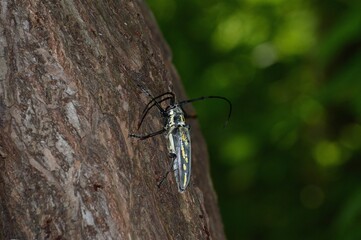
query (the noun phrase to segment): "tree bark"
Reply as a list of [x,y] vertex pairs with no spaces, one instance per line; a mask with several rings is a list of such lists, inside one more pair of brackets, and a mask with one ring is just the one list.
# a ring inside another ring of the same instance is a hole
[[155,110],[150,113],[139,131],[137,127],[141,111],[150,98],[141,91],[138,85],[145,86],[154,96],[172,90],[181,98],[185,97],[179,78],[171,62],[171,54],[151,14],[143,1],[132,1],[30,0],[26,1],[0,0],[0,170],[0,239],[225,239],[215,193],[209,175],[207,149],[196,122],[192,119],[193,169],[191,184],[184,194],[178,193],[173,173],[169,175],[159,189],[156,184],[170,166],[164,135],[158,136],[142,141],[128,138],[129,133],[145,133],[162,129],[159,113]]

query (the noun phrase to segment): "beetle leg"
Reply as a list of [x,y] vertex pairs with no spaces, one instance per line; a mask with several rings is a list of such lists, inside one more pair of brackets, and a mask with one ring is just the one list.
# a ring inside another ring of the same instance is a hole
[[158,186],[159,189],[161,185],[167,177],[169,173],[173,170],[174,171],[173,167],[174,163],[174,162],[176,159],[176,154],[172,153],[169,153],[169,156],[172,160],[170,166],[168,171],[167,169],[167,172],[163,175],[162,179],[158,182],[157,186]]
[[133,134],[129,134],[129,137],[138,138],[141,140],[147,139],[148,138],[153,137],[160,134],[164,133],[166,130],[164,129],[163,129],[159,130],[159,131],[144,135]]

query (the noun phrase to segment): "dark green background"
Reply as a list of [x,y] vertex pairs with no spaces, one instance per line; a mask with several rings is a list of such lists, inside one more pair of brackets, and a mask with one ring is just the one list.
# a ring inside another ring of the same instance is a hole
[[171,47],[175,64],[184,82],[189,97],[208,95],[222,95],[231,99],[234,109],[229,126],[223,130],[222,125],[227,113],[227,105],[221,101],[209,100],[194,104],[209,148],[213,180],[218,196],[226,234],[229,239],[361,239],[361,124],[361,0],[352,1],[254,0],[237,1],[193,0],[148,0],[166,39]]

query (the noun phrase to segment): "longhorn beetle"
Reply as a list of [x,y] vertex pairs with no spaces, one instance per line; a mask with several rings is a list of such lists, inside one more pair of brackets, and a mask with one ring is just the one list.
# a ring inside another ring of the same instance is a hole
[[[128,136],[143,140],[164,133],[168,142],[167,141],[169,155],[172,160],[170,168],[158,184],[158,188],[166,178],[171,169],[173,168],[179,192],[184,192],[190,181],[191,169],[191,149],[190,126],[185,121],[185,116],[187,116],[183,110],[182,106],[189,103],[212,98],[226,101],[229,105],[229,112],[227,120],[224,125],[226,126],[230,117],[232,109],[232,104],[227,98],[219,96],[207,96],[176,102],[175,95],[173,92],[166,92],[154,98],[147,90],[143,89],[143,90],[148,96],[152,98],[146,106],[142,113],[141,119],[138,124],[138,129],[139,129],[149,111],[154,107],[157,107],[163,119],[163,127],[161,130],[145,135],[131,134]],[[169,100],[169,105],[165,108],[161,107],[161,103]]]

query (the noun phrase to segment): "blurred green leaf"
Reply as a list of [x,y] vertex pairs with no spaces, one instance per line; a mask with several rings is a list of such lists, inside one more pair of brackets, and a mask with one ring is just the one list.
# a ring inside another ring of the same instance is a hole
[[338,218],[338,238],[336,239],[349,240],[356,240],[361,239],[361,231],[360,227],[361,221],[361,191],[357,191],[354,195],[352,195],[349,199],[344,205]]
[[352,43],[355,41],[359,42],[361,38],[361,23],[360,6],[353,9],[352,8],[348,11],[344,12],[340,12],[339,16],[339,20],[331,30],[323,37],[323,41],[320,47],[319,53],[323,62],[327,64],[329,62],[333,60],[337,56],[335,55],[341,53],[346,44]]
[[344,1],[262,0],[197,1],[183,0],[148,0],[163,32],[172,49],[174,62],[190,97],[209,95],[220,95],[230,98],[233,104],[233,113],[228,127],[222,130],[221,126],[227,112],[227,105],[215,101],[205,101],[194,104],[210,152],[212,176],[217,193],[228,239],[361,239],[360,225],[361,143],[361,2],[357,0]]

